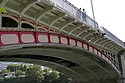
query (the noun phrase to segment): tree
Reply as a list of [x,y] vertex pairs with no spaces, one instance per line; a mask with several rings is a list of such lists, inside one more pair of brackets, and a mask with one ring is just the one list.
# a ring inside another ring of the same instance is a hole
[[41,68],[41,66],[37,65],[32,65],[34,66],[30,66],[27,70],[26,75],[29,80],[30,83],[41,83],[44,79],[43,72]]
[[28,67],[26,66],[28,65],[23,65],[22,67],[22,71],[26,71]]
[[5,69],[4,69],[0,72],[4,74],[10,72],[9,70]]
[[22,75],[23,74],[22,70],[16,70],[15,74],[16,72],[16,76]]
[[58,79],[59,77],[59,73],[58,72],[53,70],[50,74],[52,80],[54,81]]
[[7,70],[10,70],[12,72],[16,72],[16,70],[20,70],[24,72],[26,72],[27,68],[27,65],[19,64],[11,64],[7,66]]
[[62,73],[60,73],[60,76],[57,83],[59,82],[60,83],[69,83],[70,81],[69,77],[68,77]]
[[19,65],[16,64],[11,64],[7,66],[7,70],[10,70],[10,72],[15,72],[17,70],[17,66]]

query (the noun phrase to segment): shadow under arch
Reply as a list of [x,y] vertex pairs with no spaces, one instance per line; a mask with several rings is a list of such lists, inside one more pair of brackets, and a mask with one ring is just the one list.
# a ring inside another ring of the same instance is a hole
[[5,27],[10,28],[8,27],[13,28],[17,28],[18,26],[18,22],[15,20],[9,17],[5,17],[7,16],[3,17],[2,18],[2,27]]
[[43,66],[46,66],[54,69],[65,74],[66,76],[70,77],[77,83],[81,83],[83,81],[83,77],[80,76],[82,75],[80,75],[74,71],[73,71],[69,68],[67,68],[63,65],[53,62],[44,60],[39,60],[41,59],[37,60],[39,59],[31,59],[27,57],[23,57],[21,58],[20,56],[20,58],[16,56],[12,56],[9,58],[1,58],[0,61],[5,61],[18,62],[23,62],[27,63],[36,64]]
[[[105,63],[99,59],[94,56],[95,55],[91,53],[87,53],[89,52],[82,49],[75,48],[71,46],[64,45],[50,44],[46,44],[46,43],[39,46],[37,45],[35,46],[31,44],[31,47],[30,44],[25,44],[19,45],[22,46],[24,45],[24,47],[14,49],[10,49],[6,50],[0,52],[0,61],[14,61],[18,62],[18,61],[22,62],[35,63],[38,61],[43,61],[53,63],[55,63],[48,66],[49,67],[53,68],[62,72],[73,78],[78,83],[83,83],[89,81],[93,81],[93,83],[97,83],[98,80],[98,83],[100,79],[106,79],[115,78],[113,77],[118,75],[116,75],[116,71],[111,71],[115,69],[111,69],[110,67],[109,64]],[[109,69],[110,68],[110,70],[108,70],[108,72],[105,71],[105,69]],[[102,68],[103,65],[106,68]],[[45,66],[47,66],[46,63]],[[60,67],[61,65],[61,69]],[[110,75],[109,73],[110,72]],[[100,75],[102,76],[99,76]]]
[[35,28],[31,25],[27,23],[21,23],[21,27],[27,29],[33,29]]

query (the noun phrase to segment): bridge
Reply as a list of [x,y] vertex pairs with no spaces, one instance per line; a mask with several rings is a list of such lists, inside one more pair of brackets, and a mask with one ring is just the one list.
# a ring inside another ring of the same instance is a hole
[[43,66],[47,66],[55,69],[66,74],[75,80],[75,83],[123,83],[122,78],[123,80],[125,76],[124,65],[124,51],[125,49],[124,42],[122,41],[106,29],[98,24],[98,23],[87,15],[83,19],[83,12],[79,11],[79,9],[72,4],[66,0],[0,0],[0,7],[5,8],[8,13],[0,13],[0,61],[9,61],[24,62],[43,65]]

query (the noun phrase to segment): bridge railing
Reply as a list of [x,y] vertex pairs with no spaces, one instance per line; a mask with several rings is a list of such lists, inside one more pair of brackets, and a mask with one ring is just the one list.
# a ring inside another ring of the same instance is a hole
[[[66,0],[47,0],[51,2],[56,6],[61,9],[65,11],[71,15],[77,18],[83,22],[84,22],[89,25],[93,27],[94,28],[100,29],[99,28],[99,26],[97,22],[87,15],[86,16],[86,21],[84,20],[82,16],[82,12],[80,11],[79,10],[79,9],[72,4]],[[107,35],[106,33],[106,36],[121,46],[124,47],[124,46],[123,42],[116,37],[111,37],[115,35],[110,34],[110,32],[107,33],[107,31],[104,30],[105,33],[106,31]],[[111,35],[108,35],[109,34]]]
[[[118,65],[103,53],[101,51],[85,42],[71,37],[62,35],[60,34],[53,33],[41,32],[37,32],[21,31],[3,31],[1,32],[0,33],[0,51],[1,51],[3,47],[4,50],[4,47],[8,46],[12,46],[13,48],[13,45],[20,45],[31,44],[44,45],[41,43],[48,43],[61,45],[65,46],[63,45],[69,45],[70,47],[74,47],[79,48],[85,51],[89,52],[93,54],[97,57],[99,57],[105,60],[106,61],[119,73],[119,69]],[[7,49],[6,47],[5,51]]]
[[104,27],[104,30],[106,34],[107,37],[115,42],[119,45],[123,47],[124,47],[124,42],[122,41],[110,32],[106,29]]
[[85,16],[86,20],[87,21],[84,21],[84,18],[82,16],[82,11],[81,11],[76,7],[72,4],[66,0],[48,0],[51,2],[56,6],[65,11],[71,15],[77,18],[83,22],[86,22],[86,23],[94,28],[98,28],[97,24],[98,25],[99,24],[87,15]]

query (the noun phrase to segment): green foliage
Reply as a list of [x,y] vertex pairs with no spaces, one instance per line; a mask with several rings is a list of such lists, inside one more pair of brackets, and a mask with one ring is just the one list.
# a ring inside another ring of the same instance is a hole
[[2,7],[0,7],[0,12],[5,13],[7,13],[6,9]]
[[10,72],[15,72],[16,70],[20,70],[24,72],[26,72],[27,68],[27,66],[22,64],[21,65],[15,64],[11,64],[7,66],[7,70],[10,70]]
[[28,71],[27,70],[28,67],[26,65],[22,65],[21,67],[22,69],[20,70],[24,71]]
[[16,76],[22,75],[23,74],[22,70],[16,70],[15,74],[16,72]]
[[0,80],[0,83],[28,83],[26,78],[24,77],[15,77],[13,78],[9,78]]
[[61,73],[60,72],[60,76],[58,80],[59,83],[69,83],[70,82],[69,77],[68,77],[65,75]]
[[[15,71],[15,73],[17,77],[3,79],[0,79],[0,83],[71,83],[69,82],[73,80],[72,79],[61,73],[58,73],[60,72],[54,70],[50,68],[45,68],[43,71],[40,65],[34,65],[27,67],[27,66],[22,64],[20,65],[19,65],[12,64],[8,66],[7,69],[2,71],[2,73],[6,73],[9,71],[7,70]],[[26,74],[25,72],[26,76],[24,77],[19,77],[17,76],[21,76],[24,72],[25,70]]]
[[11,64],[7,66],[7,70],[10,70],[10,72],[15,72],[17,70],[17,66],[19,65],[16,64]]
[[53,80],[57,80],[59,77],[59,73],[56,71],[54,71],[50,73],[51,79]]
[[47,68],[46,68],[42,71],[46,74],[49,74],[51,72],[49,71],[53,69]]
[[29,82],[37,83],[41,83],[44,79],[43,72],[41,68],[41,66],[37,65],[32,65],[34,66],[30,66],[27,70],[26,74],[28,79],[29,79]]
[[10,70],[4,69],[0,72],[4,74],[10,72]]

